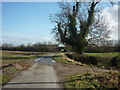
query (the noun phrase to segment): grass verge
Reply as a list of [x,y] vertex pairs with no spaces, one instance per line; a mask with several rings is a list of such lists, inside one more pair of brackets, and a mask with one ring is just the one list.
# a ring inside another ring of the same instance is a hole
[[67,78],[65,85],[64,83],[65,88],[94,88],[102,90],[106,90],[106,88],[119,88],[118,81],[118,73],[116,73],[108,74],[111,72],[105,72],[107,73],[97,74],[89,73],[81,74],[77,74],[66,76]]
[[53,56],[53,59],[59,62],[65,63],[69,63],[70,65],[70,63],[73,64],[71,62],[67,60],[62,57],[62,54],[57,54]]

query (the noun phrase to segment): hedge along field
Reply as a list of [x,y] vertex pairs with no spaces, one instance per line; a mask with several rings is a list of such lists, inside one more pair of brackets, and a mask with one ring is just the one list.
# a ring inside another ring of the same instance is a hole
[[81,55],[76,53],[73,53],[69,54],[71,53],[66,54],[68,57],[74,59],[74,60],[82,63],[85,64],[97,66],[97,67],[101,68],[105,69],[103,68],[108,69],[120,69],[120,55],[119,57],[120,52],[111,52],[109,53],[85,53]]
[[45,52],[32,52],[18,51],[2,51],[0,54],[2,54],[2,56],[0,58],[2,58],[2,67],[1,65],[2,69],[2,74],[0,74],[0,79],[2,76],[2,84],[5,84],[18,74],[20,72],[23,70],[28,69],[32,64],[33,60],[42,56],[44,56],[42,55],[47,53]]

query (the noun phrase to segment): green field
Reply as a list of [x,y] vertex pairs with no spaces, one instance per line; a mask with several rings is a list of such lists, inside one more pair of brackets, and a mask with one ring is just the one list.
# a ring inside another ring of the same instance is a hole
[[120,53],[120,52],[112,52],[110,53],[86,53],[84,54],[91,55],[101,57],[108,57],[112,58],[113,57],[117,57],[115,56],[119,57]]

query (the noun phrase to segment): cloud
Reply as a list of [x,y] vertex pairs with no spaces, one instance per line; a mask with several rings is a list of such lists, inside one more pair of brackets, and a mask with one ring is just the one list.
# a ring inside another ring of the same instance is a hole
[[114,5],[113,7],[107,7],[103,10],[102,15],[103,16],[105,17],[111,29],[112,27],[114,28],[111,30],[110,37],[111,40],[118,40],[118,5]]

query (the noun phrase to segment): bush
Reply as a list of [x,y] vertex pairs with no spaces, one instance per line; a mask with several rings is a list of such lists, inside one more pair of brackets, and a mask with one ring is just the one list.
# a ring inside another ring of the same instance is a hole
[[110,62],[113,67],[117,67],[120,68],[120,59],[117,57],[113,57]]
[[68,57],[74,59],[74,60],[82,63],[92,65],[90,64],[95,65],[99,64],[98,63],[99,58],[94,56],[86,55],[82,54],[84,55],[76,54],[71,55],[67,54]]
[[97,65],[98,63],[98,58],[94,56],[84,55],[80,55],[80,59],[78,61],[82,62],[83,63],[88,64]]

